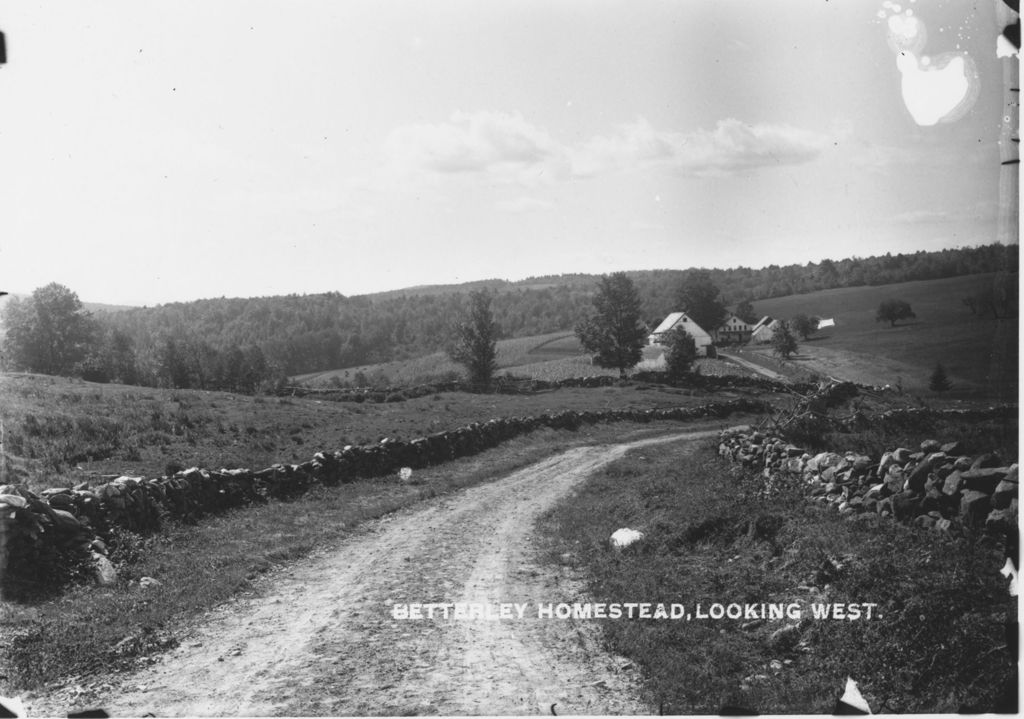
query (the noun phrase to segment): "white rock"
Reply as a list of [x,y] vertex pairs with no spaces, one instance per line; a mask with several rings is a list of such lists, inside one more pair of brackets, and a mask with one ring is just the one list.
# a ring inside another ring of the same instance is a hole
[[630,545],[642,539],[644,535],[639,531],[627,528],[620,528],[611,535],[610,540],[613,546],[617,548],[622,548]]

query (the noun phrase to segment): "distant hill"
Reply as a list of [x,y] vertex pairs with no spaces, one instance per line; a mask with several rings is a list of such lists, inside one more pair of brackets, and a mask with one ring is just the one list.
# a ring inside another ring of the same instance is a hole
[[[115,350],[119,357],[133,356],[139,382],[171,382],[178,386],[217,387],[221,376],[238,373],[244,364],[263,377],[306,374],[421,357],[444,349],[452,324],[464,315],[467,292],[484,288],[493,294],[492,310],[503,338],[521,338],[569,331],[590,313],[599,275],[564,274],[532,277],[517,281],[489,279],[453,285],[430,285],[348,297],[337,292],[269,297],[204,299],[139,308],[89,304],[112,346],[96,355],[98,362]],[[1017,276],[1018,246],[989,245],[981,247],[835,260],[797,265],[707,270],[730,308],[743,299],[758,301],[819,291],[992,273]],[[675,294],[690,269],[653,269],[628,272],[641,296],[643,317],[651,327],[675,309]],[[181,371],[169,372],[171,364]]]

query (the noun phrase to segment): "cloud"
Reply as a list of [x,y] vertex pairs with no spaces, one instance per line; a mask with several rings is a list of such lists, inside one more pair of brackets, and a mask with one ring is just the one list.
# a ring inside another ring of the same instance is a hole
[[732,118],[720,120],[714,129],[679,132],[657,129],[642,117],[608,135],[599,135],[577,145],[564,145],[517,114],[484,111],[473,113],[456,112],[446,123],[409,125],[395,129],[384,144],[391,167],[404,171],[441,175],[485,173],[496,179],[524,183],[594,177],[616,172],[663,167],[693,176],[718,175],[767,167],[806,163],[814,160],[832,140],[828,135],[781,124],[748,124]]
[[495,203],[496,208],[502,211],[517,214],[551,209],[554,205],[552,202],[528,196],[523,196],[512,199],[504,200]]
[[481,112],[473,113],[455,112],[447,123],[410,125],[395,129],[386,140],[385,150],[392,166],[403,169],[443,174],[483,172],[499,175],[516,176],[531,170],[538,171],[547,163],[559,159],[563,149],[544,131],[528,123],[522,116],[496,112]]
[[737,171],[784,165],[801,164],[814,160],[829,143],[829,136],[785,125],[747,124],[735,119],[720,120],[714,130],[702,130],[686,133],[657,130],[642,118],[622,128],[614,136],[594,138],[573,154],[573,172],[578,176],[591,176],[618,169],[663,165],[685,174],[696,175],[726,174]]

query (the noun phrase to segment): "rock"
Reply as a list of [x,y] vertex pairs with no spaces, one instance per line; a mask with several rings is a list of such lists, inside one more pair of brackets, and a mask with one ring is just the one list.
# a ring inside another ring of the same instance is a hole
[[963,484],[963,478],[960,471],[954,471],[944,479],[942,490],[945,495],[954,495],[961,491]]
[[629,528],[620,528],[613,533],[610,538],[613,547],[618,548],[624,548],[638,541],[644,537],[643,533]]
[[973,469],[960,473],[964,481],[963,488],[969,490],[973,490],[983,492],[989,494],[993,493],[1000,482],[1008,475],[1009,467],[1000,467],[998,468],[983,468]]
[[942,446],[937,440],[932,439],[928,439],[921,442],[920,447],[921,451],[927,453],[939,452]]
[[934,527],[937,521],[932,517],[928,515],[920,515],[914,519],[913,524],[924,529],[930,529]]
[[974,461],[968,456],[961,456],[956,458],[953,465],[955,470],[964,471],[969,470]]
[[907,487],[915,491],[922,491],[930,473],[933,468],[942,463],[947,457],[941,453],[932,453],[923,459],[910,473],[907,479]]
[[952,521],[948,519],[942,518],[944,519],[938,519],[932,527],[933,530],[946,533],[950,533],[952,526]]
[[879,478],[883,477],[890,466],[894,464],[895,461],[892,452],[886,452],[881,457],[876,474]]
[[964,454],[964,449],[962,443],[957,441],[946,443],[940,447],[940,450],[948,455],[955,456]]
[[1015,503],[1008,508],[992,510],[988,515],[985,522],[985,527],[987,531],[997,533],[1008,533],[1018,527],[1018,514]]
[[891,453],[893,461],[901,466],[906,464],[911,459],[911,453],[909,449],[903,448],[898,448]]
[[921,507],[923,511],[928,512],[937,511],[942,505],[942,501],[945,496],[937,488],[933,488],[928,490],[921,503]]
[[990,509],[990,498],[988,494],[973,490],[966,490],[962,496],[960,506],[960,516],[963,520],[965,524],[976,526],[983,523]]
[[893,516],[898,520],[912,519],[915,516],[921,513],[921,497],[912,491],[904,491],[892,497],[892,502]]
[[110,586],[116,583],[117,579],[117,573],[112,563],[103,555],[94,551],[91,553],[95,568],[95,575],[97,583],[101,586]]
[[162,586],[162,582],[152,577],[144,576],[139,581],[140,587],[144,589],[153,587],[157,587]]
[[800,631],[798,625],[793,624],[784,626],[774,631],[769,637],[767,641],[768,648],[775,652],[785,652],[795,647],[800,637]]
[[18,509],[23,509],[27,507],[27,500],[19,495],[15,494],[0,494],[0,505],[6,505],[14,507]]
[[996,487],[991,497],[991,505],[993,509],[1004,509],[1010,506],[1012,501],[1018,499],[1019,486],[1017,482],[1011,481],[1004,478]]
[[1001,466],[1002,462],[997,454],[991,453],[986,453],[975,458],[971,465],[970,469],[984,469]]

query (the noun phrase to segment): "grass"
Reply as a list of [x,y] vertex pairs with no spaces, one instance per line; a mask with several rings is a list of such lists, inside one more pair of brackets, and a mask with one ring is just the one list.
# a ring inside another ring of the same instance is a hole
[[169,466],[220,468],[245,467],[257,469],[279,462],[302,462],[318,451],[379,442],[383,437],[406,440],[496,417],[523,416],[567,410],[692,406],[713,399],[694,391],[664,387],[617,386],[597,389],[569,388],[517,396],[458,393],[440,393],[396,403],[343,403],[304,398],[250,396],[195,390],[166,390],[118,385],[104,385],[47,376],[0,374],[0,420],[4,428],[4,454],[0,469],[0,483],[22,483],[33,489],[71,485],[105,475],[162,476]]
[[[621,425],[586,428],[577,432],[542,430],[476,456],[416,472],[414,484],[388,478],[316,490],[297,500],[236,510],[192,526],[172,525],[168,530],[125,547],[111,558],[120,563],[118,584],[110,587],[79,586],[55,599],[32,606],[6,606],[0,616],[0,631],[9,638],[0,645],[0,665],[6,678],[0,684],[4,693],[35,690],[72,675],[85,676],[133,667],[140,659],[174,646],[190,619],[240,592],[260,591],[265,585],[257,580],[277,568],[308,554],[317,548],[328,548],[345,538],[359,524],[417,502],[491,480],[576,444],[598,442],[664,432],[667,426]],[[144,591],[136,581],[147,575],[163,583],[158,591]]]
[[[706,609],[713,603],[798,602],[808,617],[811,602],[877,603],[879,615],[869,620],[773,620],[747,625],[744,620],[620,620],[601,623],[608,649],[633,661],[641,670],[648,699],[665,714],[716,714],[726,705],[766,713],[831,713],[849,675],[875,712],[945,712],[1005,710],[1004,690],[1016,686],[1016,657],[1007,649],[1005,624],[1016,620],[1016,605],[999,570],[1003,564],[1002,548],[984,540],[958,541],[903,526],[873,515],[851,522],[792,493],[768,500],[756,497],[755,484],[714,456],[710,449],[670,447],[636,450],[596,475],[539,522],[549,561],[569,566],[587,577],[594,602],[682,602],[692,613],[698,602]],[[607,539],[620,526],[645,532],[640,543],[615,551]],[[789,623],[798,628],[776,633]]]
[[[297,383],[318,386],[331,386],[332,382],[356,384],[358,374],[375,386],[404,386],[434,382],[464,375],[464,369],[442,352],[435,352],[426,356],[302,375],[293,378]],[[499,340],[496,345],[498,370],[505,370],[529,364],[580,355],[582,350],[576,337],[569,331],[528,337]]]
[[[757,301],[754,308],[758,314],[787,319],[799,313],[835,319],[837,326],[819,332],[808,341],[802,342],[795,362],[819,373],[836,375],[870,385],[900,384],[909,391],[928,394],[927,383],[936,362],[942,361],[954,384],[953,396],[982,396],[1004,401],[1016,401],[1018,389],[1018,318],[996,320],[974,316],[961,302],[962,298],[991,286],[992,273],[882,286],[844,288]],[[906,300],[912,307],[917,319],[899,321],[895,327],[874,320],[879,302],[891,298]]]

